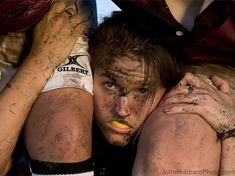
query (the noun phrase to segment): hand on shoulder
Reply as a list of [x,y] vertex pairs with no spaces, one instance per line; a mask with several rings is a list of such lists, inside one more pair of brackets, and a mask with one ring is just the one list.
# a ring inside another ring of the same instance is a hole
[[200,75],[194,75],[190,73],[187,73],[177,86],[168,93],[164,98],[164,103],[160,106],[164,106],[163,112],[170,114],[178,113],[191,114],[189,113],[197,114],[206,120],[209,124],[216,132],[221,133],[228,131],[235,128],[235,90],[231,89],[228,82],[216,76],[213,76],[209,79],[204,77]]

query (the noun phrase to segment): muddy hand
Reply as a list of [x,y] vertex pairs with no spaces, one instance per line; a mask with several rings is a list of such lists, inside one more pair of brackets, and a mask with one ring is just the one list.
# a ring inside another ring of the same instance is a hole
[[81,17],[78,13],[74,13],[71,9],[66,9],[66,0],[59,0],[54,4],[49,11],[37,25],[34,30],[34,34],[33,45],[30,54],[37,57],[37,63],[42,64],[46,64],[50,67],[55,67],[59,65],[63,61],[67,58],[72,50],[75,43],[79,35],[83,32],[84,28]]
[[213,127],[216,132],[222,132],[230,130],[235,127],[235,91],[230,88],[228,82],[216,76],[213,76],[209,79],[199,75],[195,75],[187,73],[183,79],[182,79],[177,87],[173,89],[165,96],[161,105],[165,113],[172,114],[176,113],[193,114],[197,114],[203,118]]

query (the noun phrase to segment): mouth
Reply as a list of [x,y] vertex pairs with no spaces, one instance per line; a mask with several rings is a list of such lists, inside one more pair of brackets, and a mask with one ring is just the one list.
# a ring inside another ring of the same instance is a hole
[[129,133],[131,131],[131,127],[128,125],[115,120],[114,120],[110,122],[110,125],[111,129],[117,133],[124,133],[122,134]]

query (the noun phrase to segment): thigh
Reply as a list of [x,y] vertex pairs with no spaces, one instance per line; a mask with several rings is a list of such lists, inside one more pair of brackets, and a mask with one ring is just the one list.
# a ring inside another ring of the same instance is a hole
[[212,173],[219,170],[221,146],[214,131],[203,119],[196,115],[191,114],[181,114],[168,115],[163,113],[161,109],[156,109],[150,116],[143,128],[139,141],[138,148],[133,170],[133,175],[143,175],[144,173],[149,176],[154,175],[162,175],[171,174],[176,175],[180,174],[207,175],[213,175]]
[[35,103],[30,112],[24,128],[24,137],[27,149],[31,158],[37,160],[55,162],[76,162],[87,159],[91,156],[91,128],[93,109],[93,98],[91,94],[81,89],[75,88],[62,88],[42,93]]

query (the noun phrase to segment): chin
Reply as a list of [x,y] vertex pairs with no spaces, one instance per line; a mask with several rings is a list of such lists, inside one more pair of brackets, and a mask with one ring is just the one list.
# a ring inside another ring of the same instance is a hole
[[123,147],[129,144],[130,140],[130,138],[125,136],[126,137],[115,136],[117,135],[113,136],[110,136],[106,138],[107,142],[112,145]]
[[127,145],[128,143],[121,141],[113,141],[109,144],[116,146],[123,147]]

